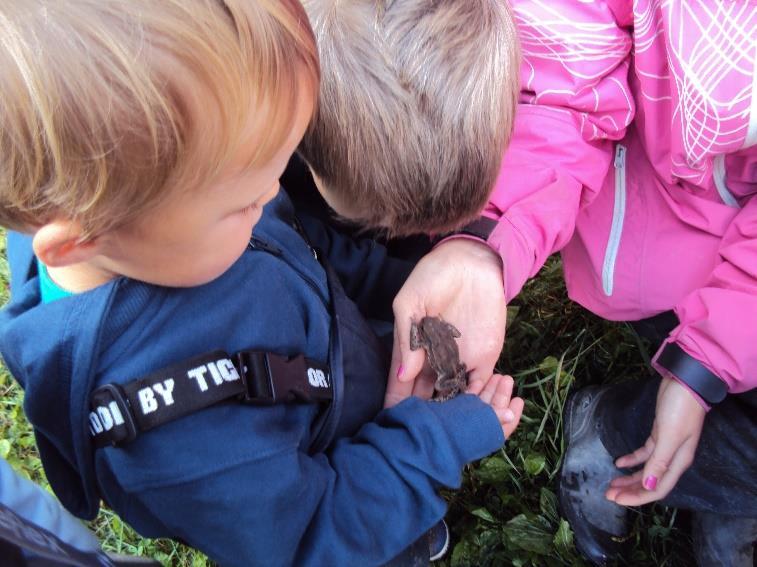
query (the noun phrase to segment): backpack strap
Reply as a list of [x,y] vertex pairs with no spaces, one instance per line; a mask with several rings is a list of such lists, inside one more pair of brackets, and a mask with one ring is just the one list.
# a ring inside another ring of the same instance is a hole
[[283,403],[330,403],[333,399],[333,386],[328,366],[299,355],[289,357],[267,352],[244,350],[230,356],[222,350],[216,350],[172,365],[146,376],[124,384],[107,384],[94,389],[90,397],[89,430],[96,448],[110,445],[117,446],[132,441],[141,433],[226,400],[233,400],[246,404],[267,405]]

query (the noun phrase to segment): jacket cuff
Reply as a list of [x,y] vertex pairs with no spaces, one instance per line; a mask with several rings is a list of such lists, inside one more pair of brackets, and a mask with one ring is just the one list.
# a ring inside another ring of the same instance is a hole
[[489,455],[503,446],[506,440],[498,419],[493,409],[482,401],[476,396],[469,394],[462,394],[450,400],[443,402],[429,402],[430,409],[440,421],[448,437],[456,447],[465,464],[478,460]]
[[708,369],[697,360],[686,352],[676,342],[664,342],[652,360],[653,367],[662,375],[671,377],[687,387],[691,392],[695,394],[704,402],[703,406],[707,409],[711,406],[720,402],[726,397],[728,390],[726,383]]
[[508,304],[519,293],[529,277],[534,265],[534,252],[523,233],[507,216],[502,216],[486,243],[501,256],[503,268],[503,280],[505,284],[506,300]]

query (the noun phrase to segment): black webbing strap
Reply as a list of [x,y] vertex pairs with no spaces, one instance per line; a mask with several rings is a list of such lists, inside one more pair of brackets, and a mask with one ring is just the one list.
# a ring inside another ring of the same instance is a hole
[[675,343],[670,342],[666,345],[657,359],[657,363],[687,385],[704,399],[708,404],[713,405],[722,401],[727,396],[727,387],[725,382],[684,351]]
[[453,235],[465,235],[474,237],[482,240],[487,241],[490,235],[498,224],[496,220],[488,217],[480,216],[479,218],[456,230],[438,235],[434,240],[436,242]]
[[246,350],[230,356],[223,351],[217,350],[186,360],[125,384],[107,384],[94,390],[90,398],[89,427],[95,446],[116,445],[132,441],[140,433],[226,400],[233,399],[246,403],[265,405],[300,402],[309,403],[330,402],[333,398],[332,382],[327,365],[308,359],[301,355],[290,357],[265,352]]

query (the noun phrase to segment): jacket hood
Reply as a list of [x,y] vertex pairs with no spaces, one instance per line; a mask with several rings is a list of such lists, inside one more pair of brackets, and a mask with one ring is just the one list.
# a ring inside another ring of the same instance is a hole
[[[91,520],[97,514],[100,498],[96,487],[92,445],[87,431],[88,397],[94,378],[91,368],[100,338],[100,326],[95,324],[73,328],[68,323],[72,309],[99,312],[106,309],[120,280],[115,281],[86,293],[79,294],[46,304],[41,304],[38,275],[29,236],[8,232],[8,258],[11,270],[11,301],[0,313],[0,351],[8,368],[25,391],[24,409],[29,420],[35,427],[34,432],[47,477],[56,494],[66,508],[79,517]],[[35,340],[46,335],[56,336],[56,340]],[[60,420],[61,413],[69,416],[68,420]]]

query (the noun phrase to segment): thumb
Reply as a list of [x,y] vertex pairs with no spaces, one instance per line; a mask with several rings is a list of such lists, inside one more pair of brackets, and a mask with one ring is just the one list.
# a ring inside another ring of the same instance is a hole
[[425,350],[421,348],[413,351],[410,347],[410,330],[413,320],[409,317],[400,317],[395,319],[394,336],[392,359],[390,370],[390,378],[395,378],[401,382],[412,382],[418,375],[422,369],[425,361]]

